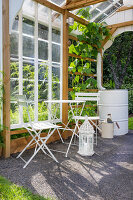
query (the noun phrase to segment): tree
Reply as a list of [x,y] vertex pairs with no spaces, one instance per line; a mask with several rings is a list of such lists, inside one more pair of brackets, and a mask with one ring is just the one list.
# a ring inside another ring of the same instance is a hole
[[123,33],[117,37],[115,39],[112,46],[108,49],[105,52],[103,61],[104,61],[103,65],[104,75],[104,82],[108,82],[109,80],[113,80],[115,84],[115,88],[118,89],[120,89],[124,83],[133,83],[133,58],[132,54],[133,50],[133,33],[131,32],[125,32]]

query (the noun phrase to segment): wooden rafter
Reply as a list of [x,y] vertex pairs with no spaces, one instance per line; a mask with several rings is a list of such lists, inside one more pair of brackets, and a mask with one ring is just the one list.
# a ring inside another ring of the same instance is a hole
[[128,22],[124,22],[110,25],[107,27],[111,29],[112,28],[118,28],[128,26],[133,25],[133,21],[126,21]]
[[128,6],[130,7],[124,6],[123,6],[116,11],[116,12],[127,11],[125,10],[133,9],[133,6]]
[[72,2],[62,8],[69,10],[73,10],[84,7],[95,4],[106,1],[108,0],[83,0],[76,2]]
[[49,8],[56,11],[57,12],[62,13],[60,14],[64,14],[64,12],[65,12],[63,8],[56,5],[46,0],[33,0],[40,4]]
[[73,18],[76,22],[81,23],[83,25],[88,25],[89,22],[88,21],[77,16],[69,12],[68,13],[68,17],[69,17]]
[[71,0],[66,0],[66,4],[64,5],[67,5],[73,1]]
[[112,28],[110,31],[110,36],[109,36],[105,37],[105,38],[102,43],[102,47],[104,47],[105,43],[106,44],[110,37],[111,36],[112,36],[114,32],[115,32],[117,28]]

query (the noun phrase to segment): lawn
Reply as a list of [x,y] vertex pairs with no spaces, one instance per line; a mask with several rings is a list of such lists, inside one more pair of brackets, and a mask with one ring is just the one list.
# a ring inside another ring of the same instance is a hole
[[133,117],[131,117],[127,120],[129,120],[128,125],[129,129],[132,130],[133,130]]
[[50,200],[49,198],[45,198],[43,197],[38,195],[32,194],[32,192],[28,190],[23,187],[21,187],[12,183],[6,179],[1,176],[0,177],[0,199],[3,200]]

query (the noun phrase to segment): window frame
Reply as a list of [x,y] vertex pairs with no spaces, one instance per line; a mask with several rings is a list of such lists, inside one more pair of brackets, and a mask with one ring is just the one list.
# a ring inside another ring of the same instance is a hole
[[[62,64],[63,38],[63,18],[62,14],[59,13],[61,17],[60,32],[60,43],[57,43],[53,42],[52,39],[52,29],[55,28],[52,24],[52,11],[49,7],[48,10],[49,23],[48,24],[48,40],[45,42],[48,42],[48,60],[44,60],[38,59],[38,43],[39,39],[38,34],[38,25],[39,23],[46,26],[44,22],[39,20],[38,13],[39,4],[36,2],[34,2],[35,13],[34,17],[24,12],[23,7],[20,11],[18,15],[19,16],[18,25],[18,33],[19,37],[18,42],[18,53],[19,73],[19,94],[23,94],[23,62],[28,61],[26,60],[33,61],[34,65],[34,93],[34,121],[38,121],[38,105],[39,101],[38,96],[38,85],[38,68],[39,64],[41,61],[49,63],[48,64],[48,75],[49,73],[48,80],[48,100],[52,100],[52,71],[53,63],[57,64],[60,69],[60,78],[59,82],[60,86],[60,101],[62,98],[62,70],[63,62]],[[34,58],[27,57],[27,58],[23,56],[23,37],[26,33],[23,33],[23,17],[30,20],[34,21]],[[56,43],[55,44],[60,46],[60,62],[53,62],[52,59],[52,44]],[[11,129],[20,128],[22,128],[23,124],[23,109],[20,105],[19,108],[19,124],[11,124]],[[60,119],[58,119],[54,122],[58,122],[62,121],[62,105],[60,102]],[[48,115],[48,120],[52,120],[51,119],[50,111]],[[51,105],[49,102],[49,109],[51,109]],[[16,103],[15,101],[11,101],[11,103]],[[11,61],[16,59],[12,58],[11,57]],[[16,31],[12,30],[12,33]]]

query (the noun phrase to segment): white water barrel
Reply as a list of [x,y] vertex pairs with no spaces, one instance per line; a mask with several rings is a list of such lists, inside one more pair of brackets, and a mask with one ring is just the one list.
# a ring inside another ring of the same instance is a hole
[[[127,133],[128,133],[128,90],[119,89],[121,90],[116,89],[118,90],[109,90],[99,91],[99,112],[100,120],[103,121],[107,118],[107,114],[111,114],[112,118],[112,120],[114,123],[114,135],[123,135]],[[120,129],[118,129],[115,122],[118,122]]]

